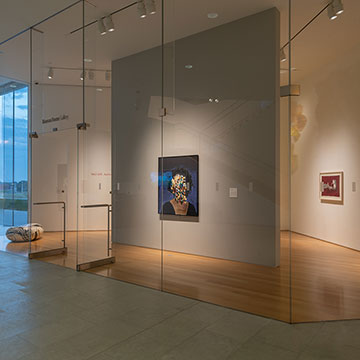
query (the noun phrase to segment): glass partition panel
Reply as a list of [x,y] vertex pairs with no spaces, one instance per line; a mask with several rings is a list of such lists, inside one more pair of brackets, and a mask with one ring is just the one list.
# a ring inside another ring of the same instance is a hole
[[292,85],[300,88],[297,96],[292,97],[291,110],[291,211],[292,249],[293,321],[298,322],[360,318],[360,251],[358,211],[360,171],[358,157],[360,153],[360,126],[358,112],[360,61],[359,17],[360,5],[359,1],[348,1],[334,2],[329,5],[308,0],[293,3],[292,22],[294,36],[305,24],[310,24],[295,37],[292,43]]
[[[164,89],[164,105],[167,111],[163,126],[163,157],[159,160],[161,175],[159,190],[159,208],[163,222],[163,289],[169,292],[286,321],[290,321],[289,230],[286,220],[280,221],[280,215],[286,216],[288,212],[286,198],[280,214],[280,168],[283,163],[285,174],[281,182],[286,182],[286,157],[280,160],[280,134],[286,137],[282,145],[287,152],[287,100],[280,102],[280,46],[288,40],[288,1],[276,1],[277,7],[262,1],[227,2],[170,0],[165,2]],[[281,84],[288,85],[286,76]],[[280,113],[283,118],[280,133]],[[144,81],[151,81],[149,76]]]
[[54,16],[32,29],[32,116],[31,139],[32,161],[31,165],[32,181],[32,214],[31,218],[32,228],[31,256],[40,258],[45,261],[75,268],[76,264],[77,214],[77,187],[78,183],[77,142],[77,124],[83,122],[83,94],[81,76],[83,60],[82,54],[83,42],[81,32],[72,32],[82,26],[83,19],[82,4],[79,3]]
[[[30,75],[30,30],[0,45],[0,249],[7,251],[23,254],[28,254],[27,233],[22,235],[15,231],[8,229],[28,224],[28,208],[28,139],[29,111],[28,106]],[[8,236],[4,235],[9,230]]]
[[[162,90],[161,1],[155,1],[155,9],[150,9],[148,4],[123,1],[113,2],[93,1],[85,6],[85,38],[84,65],[86,71],[84,81],[86,130],[79,131],[79,230],[79,264],[88,263],[89,271],[118,279],[159,289],[161,288],[161,223],[157,208],[158,159],[161,154],[161,118],[160,114]],[[108,235],[111,227],[111,244],[108,243]],[[108,224],[108,216],[110,208],[112,221]],[[110,255],[115,263],[107,264]],[[144,51],[149,49],[147,55],[143,58]]]

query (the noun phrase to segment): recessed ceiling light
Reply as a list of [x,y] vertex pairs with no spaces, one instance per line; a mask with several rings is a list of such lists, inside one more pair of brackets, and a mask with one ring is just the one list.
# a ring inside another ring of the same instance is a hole
[[194,67],[190,64],[188,64],[184,66],[186,67],[184,68],[188,69],[192,69]]
[[209,19],[214,19],[218,17],[218,13],[208,13],[207,16]]
[[91,63],[92,61],[92,59],[88,58],[84,58],[84,62]]
[[96,91],[101,92],[104,90],[101,88],[96,88]]

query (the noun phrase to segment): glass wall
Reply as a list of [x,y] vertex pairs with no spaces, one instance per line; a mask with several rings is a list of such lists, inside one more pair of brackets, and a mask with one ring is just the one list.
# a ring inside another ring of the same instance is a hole
[[[163,189],[163,290],[170,292],[286,321],[290,320],[289,273],[289,233],[285,232],[280,235],[280,150],[278,142],[280,135],[280,110],[286,122],[286,108],[280,109],[280,40],[287,41],[288,1],[278,2],[278,7],[263,6],[259,0],[233,5],[214,2],[194,6],[187,2],[174,0],[165,2],[165,26],[164,101],[167,112],[163,127]],[[190,18],[186,15],[190,6],[192,10]],[[184,181],[186,190],[182,190]]]
[[[10,226],[31,223],[30,255],[45,261],[288,322],[299,322],[356,318],[359,311],[358,256],[356,211],[358,174],[356,164],[358,126],[356,119],[358,40],[357,4],[347,0],[345,11],[309,1],[298,3],[290,0],[229,2],[211,1],[149,0],[134,2],[80,2],[0,46],[1,169],[2,223]],[[1,249],[29,254],[29,244],[13,242],[1,234]],[[29,213],[28,218],[17,218],[20,204]],[[11,208],[6,207],[8,194],[11,199]],[[29,202],[26,197],[28,180],[29,184]],[[339,13],[332,21],[332,11]]]
[[[160,113],[162,94],[162,19],[161,2],[156,2],[154,15],[142,1],[139,5],[133,3],[129,5],[118,2],[104,6],[101,1],[96,1],[85,7],[86,28],[85,33],[85,54],[87,75],[85,79],[85,118],[89,128],[80,134],[81,139],[79,151],[80,157],[80,196],[82,208],[78,214],[83,227],[83,244],[79,249],[79,256],[87,261],[106,261],[111,255],[116,263],[94,268],[88,271],[161,290],[161,271],[162,225],[157,210],[158,162],[162,149],[162,119]],[[109,228],[111,228],[110,245],[108,242]],[[109,210],[112,222],[108,223]]]
[[78,124],[83,122],[83,83],[81,79],[83,68],[83,42],[82,31],[72,33],[75,29],[81,28],[83,23],[83,4],[80,2],[57,15],[37,25],[32,31],[32,51],[31,55],[32,73],[32,112],[31,141],[32,208],[31,219],[33,240],[39,224],[43,230],[40,239],[31,242],[31,257],[39,257],[46,261],[74,268],[77,264],[78,208],[78,170],[79,166],[78,155]]
[[9,227],[23,225],[28,222],[28,154],[29,102],[30,69],[29,65],[30,53],[30,30],[19,36],[0,45],[0,169],[0,249],[3,250],[23,253],[28,251],[28,245],[23,243],[17,247],[5,237],[5,233]]
[[[360,258],[359,227],[357,213],[359,194],[358,186],[359,176],[358,157],[360,153],[359,140],[360,130],[357,107],[360,90],[358,83],[360,52],[358,13],[360,5],[357,1],[349,1],[335,2],[329,6],[311,1],[293,2],[292,21],[292,33],[293,37],[306,24],[310,24],[292,40],[291,49],[292,84],[300,87],[299,96],[292,97],[291,106],[291,218],[292,240],[292,294],[293,322],[360,318],[360,285],[359,268]],[[325,10],[310,23],[309,23],[321,10]]]

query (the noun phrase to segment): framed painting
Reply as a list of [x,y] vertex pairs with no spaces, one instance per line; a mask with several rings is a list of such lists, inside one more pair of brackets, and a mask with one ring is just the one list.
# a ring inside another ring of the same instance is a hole
[[328,172],[320,173],[320,199],[322,203],[343,204],[343,172]]
[[199,155],[191,155],[189,156],[182,156],[160,157],[158,167],[159,176],[158,191],[158,213],[165,215],[174,215],[199,217]]

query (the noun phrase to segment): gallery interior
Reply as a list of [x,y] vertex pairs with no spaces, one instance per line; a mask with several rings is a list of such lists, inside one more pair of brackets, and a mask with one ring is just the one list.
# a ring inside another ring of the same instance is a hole
[[355,0],[248,0],[244,1],[188,0],[81,0],[0,44],[0,249],[43,261],[292,323],[360,318],[360,226],[358,215],[360,169],[358,165],[360,127],[357,105],[359,95],[360,59],[359,21],[360,3]]

